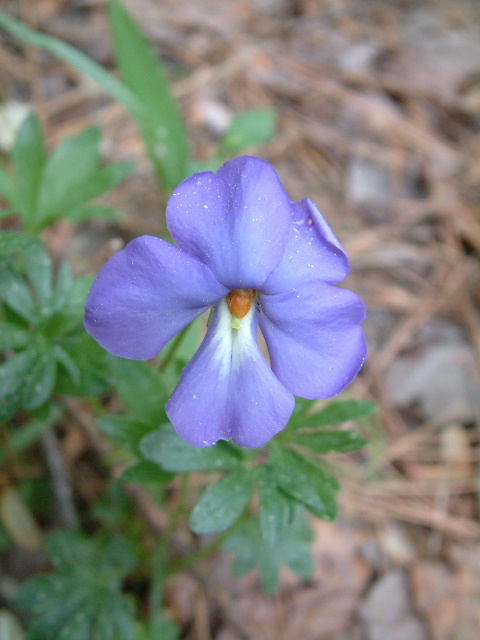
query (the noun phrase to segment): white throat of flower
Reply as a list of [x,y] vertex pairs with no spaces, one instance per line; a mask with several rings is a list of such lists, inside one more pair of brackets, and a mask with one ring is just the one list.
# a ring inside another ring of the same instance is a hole
[[218,304],[218,311],[214,320],[216,323],[212,340],[212,347],[214,347],[216,352],[216,358],[219,362],[222,375],[229,375],[232,368],[235,372],[240,369],[242,362],[245,358],[249,357],[255,360],[258,355],[258,349],[252,331],[252,326],[255,320],[256,309],[256,305],[252,304],[247,314],[240,319],[232,314],[225,298]]

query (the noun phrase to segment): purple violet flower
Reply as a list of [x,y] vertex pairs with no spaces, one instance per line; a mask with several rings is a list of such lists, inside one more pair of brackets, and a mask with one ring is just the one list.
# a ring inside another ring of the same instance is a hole
[[[327,398],[337,394],[355,378],[366,356],[366,343],[360,324],[365,317],[365,306],[357,295],[333,285],[346,277],[350,269],[347,256],[324,218],[309,199],[292,204],[271,164],[262,159],[246,156],[226,162],[217,172],[195,173],[178,186],[167,204],[167,225],[177,246],[150,235],[137,238],[109,260],[98,275],[87,298],[85,328],[109,353],[129,359],[150,359],[157,355],[171,338],[212,306],[213,314],[205,337],[195,356],[186,366],[165,410],[178,433],[186,442],[199,447],[211,446],[221,439],[233,439],[240,447],[259,448],[285,427],[294,408],[294,394],[308,399]],[[259,325],[266,341],[271,363],[271,369],[256,343]]]

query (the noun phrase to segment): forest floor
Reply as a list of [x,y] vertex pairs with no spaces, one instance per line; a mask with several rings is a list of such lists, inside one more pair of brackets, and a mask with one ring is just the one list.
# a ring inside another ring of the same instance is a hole
[[[369,344],[369,358],[347,396],[375,400],[380,408],[366,454],[333,457],[342,481],[341,516],[336,523],[314,523],[316,571],[307,585],[286,572],[277,596],[262,595],[256,573],[237,581],[230,577],[228,556],[218,555],[197,576],[187,575],[171,581],[167,595],[169,609],[191,640],[479,640],[480,618],[480,4],[472,0],[124,0],[172,72],[174,92],[186,117],[195,156],[206,159],[234,112],[270,105],[278,111],[278,135],[269,143],[253,151],[273,162],[293,200],[309,197],[318,205],[349,253],[353,270],[346,285],[362,296],[370,310],[365,326]],[[63,222],[47,232],[46,240],[55,255],[70,260],[77,274],[96,271],[120,244],[137,235],[162,233],[165,195],[159,193],[135,127],[125,110],[76,71],[30,47],[16,52],[0,44],[0,98],[31,103],[40,115],[50,146],[93,123],[103,129],[103,153],[108,160],[135,159],[136,172],[108,198],[123,214],[118,223],[94,222],[76,229]],[[1,9],[34,27],[69,42],[111,69],[112,63],[104,0],[3,1]],[[83,501],[89,493],[81,484],[82,473],[71,472]],[[74,468],[72,447],[65,452]]]

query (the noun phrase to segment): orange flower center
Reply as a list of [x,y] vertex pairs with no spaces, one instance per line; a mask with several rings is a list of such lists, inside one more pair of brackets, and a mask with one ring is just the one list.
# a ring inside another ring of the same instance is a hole
[[256,295],[256,290],[252,289],[234,289],[226,297],[229,309],[232,315],[240,319],[247,315],[251,307],[253,301]]

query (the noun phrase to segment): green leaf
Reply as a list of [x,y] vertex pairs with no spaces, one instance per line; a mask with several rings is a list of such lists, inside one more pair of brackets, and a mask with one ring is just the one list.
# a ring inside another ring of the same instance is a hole
[[32,411],[40,407],[45,403],[52,393],[55,385],[57,370],[57,365],[51,345],[46,348],[32,350],[33,356],[33,363],[24,381],[22,392],[22,403],[25,409]]
[[337,516],[337,507],[335,494],[339,488],[338,481],[326,471],[319,466],[315,466],[301,456],[294,452],[286,449],[275,450],[275,454],[272,458],[271,472],[273,480],[282,491],[304,506],[318,517],[328,521],[333,521]]
[[0,425],[2,425],[12,418],[16,412],[19,406],[21,399],[21,394],[18,390],[11,394],[5,395],[2,397],[0,407]]
[[28,330],[18,327],[16,324],[0,321],[0,353],[8,349],[14,349],[25,346],[30,340],[32,335]]
[[229,154],[236,154],[244,150],[249,147],[270,141],[274,136],[276,132],[276,127],[277,115],[274,109],[268,108],[259,108],[239,113],[235,115],[221,141],[220,146],[220,151]]
[[0,521],[0,551],[4,551],[6,549],[10,546],[10,539],[7,533],[4,528]]
[[33,246],[41,245],[41,242],[39,238],[26,233],[10,231],[0,231],[0,257],[12,255],[13,253],[22,252]]
[[237,468],[242,462],[242,457],[238,450],[229,444],[221,441],[215,446],[203,448],[195,447],[183,441],[176,433],[172,425],[166,423],[161,429],[154,431],[141,440],[140,446],[141,452],[146,459],[159,464],[164,470],[180,473],[213,470],[227,470]]
[[52,306],[54,311],[60,311],[65,305],[68,299],[73,283],[73,278],[71,269],[67,262],[62,262],[59,268],[56,279],[54,293],[53,291]]
[[14,355],[0,365],[0,398],[5,398],[18,390],[23,383],[35,358],[35,355],[32,350],[27,350]]
[[286,495],[279,491],[272,471],[268,466],[264,465],[260,467],[259,488],[259,493],[260,501],[258,513],[261,534],[266,545],[272,547],[276,544],[281,535],[287,526],[291,523],[293,514],[293,507],[292,500]]
[[173,188],[186,177],[187,167],[187,140],[184,122],[175,100],[172,94],[164,71],[150,44],[136,23],[120,2],[110,0],[108,5],[112,42],[122,80],[143,105],[145,111],[139,125],[150,156],[164,186]]
[[98,419],[97,423],[100,429],[110,438],[135,455],[140,457],[139,443],[143,437],[152,431],[152,425],[141,421],[137,419],[123,416],[104,416]]
[[54,357],[58,364],[60,364],[69,376],[74,385],[79,385],[81,378],[81,374],[79,369],[70,356],[61,345],[57,344],[52,345],[52,353]]
[[[93,281],[93,277],[89,276],[84,277],[73,280],[67,294],[67,292],[58,293],[59,298],[55,299],[57,294],[54,294],[53,306],[58,307],[61,303],[62,306],[52,318],[46,329],[51,339],[62,337],[73,331],[77,331],[83,322],[85,299]],[[63,283],[62,287],[68,283]],[[59,282],[57,279],[57,286]]]
[[94,200],[115,187],[120,183],[124,181],[127,176],[132,172],[134,166],[132,162],[128,161],[123,161],[97,167],[96,171],[89,178],[88,182],[84,187],[84,201]]
[[[67,395],[96,396],[106,392],[108,384],[108,369],[106,361],[106,353],[88,333],[82,332],[74,338],[64,343],[63,347],[79,372],[79,380],[71,376],[71,372],[66,376],[64,371],[59,368],[56,389],[59,392]],[[61,362],[64,368],[66,363]]]
[[353,430],[334,431],[332,430],[323,430],[312,433],[296,433],[294,439],[296,443],[318,453],[339,452],[347,452],[361,448],[368,444],[368,441]]
[[52,276],[53,270],[51,258],[42,245],[37,245],[28,249],[24,255],[24,261],[26,274],[29,281],[31,283],[36,294],[40,309],[44,312],[52,311],[49,306],[51,302],[52,294]]
[[295,428],[322,428],[328,426],[332,426],[352,420],[356,420],[368,417],[377,410],[377,405],[371,401],[349,400],[339,400],[330,403],[315,413],[308,415],[298,415],[294,417],[294,424]]
[[85,276],[73,280],[68,290],[69,295],[68,295],[67,300],[64,306],[63,312],[73,317],[83,317],[85,301],[94,279],[94,276]]
[[18,203],[24,218],[25,228],[30,229],[30,223],[34,218],[37,206],[39,187],[41,183],[45,161],[44,140],[39,120],[35,114],[30,114],[23,122],[18,132],[12,154],[13,165],[15,169],[17,198]]
[[[91,78],[115,99],[124,105],[135,119],[140,130],[146,147],[159,175],[166,186],[172,188],[186,177],[187,145],[184,125],[173,98],[166,98],[167,94],[162,90],[165,85],[169,92],[168,83],[160,85],[158,89],[153,89],[152,93],[159,93],[162,97],[161,103],[156,105],[158,112],[153,111],[149,112],[150,105],[143,102],[143,94],[139,97],[123,83],[118,80],[99,65],[75,48],[53,37],[35,32],[4,13],[0,13],[0,25],[25,42],[43,49],[60,58]],[[126,29],[130,36],[137,27],[122,7],[117,3],[117,23],[115,30],[118,35],[114,35],[116,54],[119,55],[119,49],[123,46],[129,51],[143,48],[142,35],[138,30],[140,37],[131,41],[122,41],[123,33]],[[154,72],[149,64],[146,69],[149,79],[154,83],[162,79],[162,72]],[[145,73],[143,68],[134,64],[133,72],[141,76]],[[128,59],[120,65],[123,73],[129,64]],[[141,58],[143,64],[147,57],[137,53],[136,62]],[[122,58],[124,54],[120,51]]]
[[308,579],[313,572],[314,564],[310,548],[313,537],[311,529],[298,509],[292,519],[290,526],[284,529],[273,547],[266,543],[261,533],[258,520],[252,517],[247,519],[239,524],[223,545],[224,551],[232,551],[237,553],[232,569],[235,576],[241,577],[256,566],[259,568],[264,590],[268,593],[274,593],[278,587],[281,566],[286,564],[303,579]]
[[22,278],[17,274],[5,269],[0,272],[0,298],[9,307],[22,318],[28,322],[34,324],[38,315],[34,301],[26,284]]
[[[17,191],[16,186],[13,181],[0,164],[0,194],[12,207],[18,208],[19,202],[19,195]],[[7,216],[15,213],[15,211],[5,211],[0,211],[0,219]]]
[[100,161],[99,143],[100,139],[100,131],[96,128],[91,128],[84,131],[77,136],[65,139],[48,159],[45,168],[39,195],[39,201],[37,213],[37,230],[62,216],[68,217],[69,210],[74,209],[89,198],[89,179],[93,177]]
[[135,96],[127,87],[90,58],[78,50],[64,42],[53,37],[33,31],[19,21],[0,11],[0,26],[28,44],[38,47],[55,55],[94,80],[109,94],[124,105],[132,114],[141,119],[143,111],[142,106]]
[[169,396],[169,392],[160,373],[145,361],[134,361],[112,356],[108,356],[108,363],[114,386],[126,407],[139,419],[157,426],[166,420],[164,406]]
[[171,481],[175,476],[172,474],[163,470],[155,463],[143,460],[126,469],[122,474],[119,479],[120,482],[130,482],[142,484],[165,484]]
[[[57,405],[47,405],[45,416],[33,418],[20,426],[22,427],[16,427],[7,432],[8,448],[8,452],[13,452],[18,455],[37,440],[43,432],[60,418],[62,413]],[[4,463],[7,457],[7,452],[0,449],[0,463]]]
[[155,616],[151,629],[151,633],[149,633],[142,638],[142,640],[151,640],[151,638],[157,638],[160,640],[179,640],[181,636],[181,631],[175,622],[161,614]]
[[222,478],[205,490],[192,512],[190,519],[190,524],[192,531],[198,534],[204,534],[224,531],[234,524],[241,516],[250,499],[253,485],[252,470],[241,468]]
[[131,601],[121,591],[121,583],[134,566],[134,559],[130,550],[124,541],[116,537],[104,537],[88,540],[73,532],[57,531],[46,543],[55,569],[52,573],[31,579],[22,585],[17,597],[17,605],[35,616],[28,626],[29,637],[33,640],[117,640],[131,640],[134,636],[134,608]]

